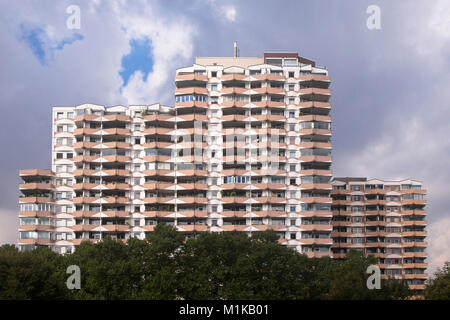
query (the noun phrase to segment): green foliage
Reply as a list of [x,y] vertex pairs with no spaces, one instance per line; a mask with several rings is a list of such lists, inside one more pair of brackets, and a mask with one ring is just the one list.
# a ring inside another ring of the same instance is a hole
[[58,273],[57,269],[60,259],[57,254],[46,248],[41,248],[28,252],[19,252],[13,245],[4,245],[0,247],[0,300],[9,299],[21,300],[36,299],[59,299],[64,298],[65,290],[64,278]]
[[429,285],[427,287],[425,291],[425,298],[432,300],[450,300],[450,261],[447,261],[442,268],[438,268],[438,270],[434,273],[433,278],[429,281]]
[[336,264],[334,271],[333,279],[330,284],[329,299],[363,300],[386,299],[405,299],[410,296],[406,281],[394,279],[382,279],[381,284],[381,289],[373,289],[371,290],[367,288],[367,279],[369,275],[366,272],[368,266],[376,263],[376,259],[372,256],[367,257],[361,252],[350,250],[343,261]]
[[[405,282],[391,279],[382,281],[381,290],[368,290],[366,284],[368,276],[366,272],[367,266],[375,263],[375,259],[354,251],[349,252],[346,259],[338,261],[328,258],[310,259],[278,243],[275,231],[259,232],[250,237],[243,233],[200,233],[196,238],[184,239],[184,235],[171,226],[158,224],[145,240],[131,238],[126,242],[107,238],[98,243],[82,242],[73,254],[59,255],[45,248],[40,248],[27,252],[20,252],[13,246],[5,245],[0,247],[0,299],[162,299],[166,300],[181,299],[372,299],[405,299],[410,295]],[[426,294],[433,299],[440,297],[448,299],[449,267],[448,263],[433,282]],[[69,276],[66,272],[69,265],[79,265],[81,273],[81,290],[68,290],[65,282]]]

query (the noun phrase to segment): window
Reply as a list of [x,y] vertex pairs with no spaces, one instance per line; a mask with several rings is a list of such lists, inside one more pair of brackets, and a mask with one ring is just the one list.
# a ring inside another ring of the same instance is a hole
[[217,219],[213,219],[212,222],[212,226],[217,226],[218,224],[218,220]]
[[291,172],[295,172],[296,170],[296,165],[295,164],[291,164],[290,166],[290,170]]
[[289,127],[290,132],[291,131],[295,131],[295,124],[290,124]]
[[292,179],[290,179],[290,185],[296,185],[296,179],[294,178]]
[[67,114],[67,118],[72,119],[74,118],[74,113],[72,112],[68,112]]
[[67,158],[68,159],[72,159],[73,157],[73,153],[67,153],[66,159]]
[[135,138],[135,144],[140,144],[141,140],[140,138]]
[[296,233],[291,233],[290,235],[290,239],[293,240],[297,239],[296,238]]
[[289,112],[289,117],[291,118],[295,118],[295,112]]
[[217,84],[212,84],[211,87],[211,91],[217,91]]
[[56,156],[57,159],[62,159],[63,157],[63,153],[57,153]]
[[288,89],[290,91],[294,91],[295,89],[295,85],[293,84],[289,84]]
[[296,210],[296,206],[290,206],[290,212],[295,212]]
[[288,104],[295,104],[295,98],[293,97],[289,97],[288,100]]
[[62,112],[57,112],[57,119],[59,119],[63,118],[64,113]]
[[211,205],[211,211],[213,212],[217,212],[218,206],[217,205],[213,205],[212,207]]
[[295,158],[296,156],[296,152],[294,151],[290,151],[289,156],[290,154],[290,158]]
[[63,132],[63,127],[64,126],[61,125],[57,126],[57,132]]
[[297,225],[296,224],[296,220],[295,219],[291,219],[290,221],[290,225],[293,226]]
[[216,71],[212,71],[211,73],[211,77],[214,77],[212,78],[217,77],[217,72]]
[[288,74],[289,78],[293,78],[294,76],[294,72],[289,72]]

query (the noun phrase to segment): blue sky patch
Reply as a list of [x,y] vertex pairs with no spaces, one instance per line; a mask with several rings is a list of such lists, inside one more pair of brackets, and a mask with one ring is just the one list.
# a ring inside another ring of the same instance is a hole
[[50,39],[48,35],[44,29],[40,27],[34,26],[28,26],[24,24],[20,24],[20,34],[19,39],[24,42],[30,49],[33,54],[38,60],[42,65],[48,65],[48,63],[54,59],[54,52],[57,50],[63,50],[64,46],[73,43],[78,40],[81,41],[84,37],[78,33],[74,33],[70,36],[64,38],[60,40],[56,40]]
[[123,86],[126,86],[128,82],[131,75],[136,71],[140,70],[144,76],[143,78],[145,82],[149,73],[153,71],[153,62],[151,40],[147,38],[143,39],[133,39],[130,41],[131,51],[128,55],[123,56],[121,64],[122,68],[119,73],[123,80]]

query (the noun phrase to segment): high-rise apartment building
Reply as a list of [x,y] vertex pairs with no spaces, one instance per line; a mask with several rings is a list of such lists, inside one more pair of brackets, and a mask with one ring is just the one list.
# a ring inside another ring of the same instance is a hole
[[427,266],[426,260],[427,256],[425,251],[427,244],[425,240],[427,235],[425,218],[426,192],[421,183],[414,180],[392,181],[384,181],[376,179],[358,178],[334,178],[332,182],[333,190],[331,194],[333,199],[333,231],[331,235],[333,242],[332,249],[334,258],[344,258],[349,249],[362,250],[366,255],[370,254],[376,257],[383,277],[394,277],[406,279],[412,289],[420,290],[425,288],[424,282],[427,278],[426,270]]
[[53,107],[52,170],[21,170],[19,246],[22,251],[44,244],[61,253],[72,252],[82,240],[97,241],[107,236],[125,241],[131,237],[143,238],[160,222],[172,225],[190,238],[204,231],[253,233],[271,229],[277,232],[280,242],[311,257],[331,256],[340,259],[351,248],[375,255],[384,276],[405,277],[413,289],[423,289],[426,269],[425,192],[415,180],[395,181],[368,180],[364,178],[335,178],[332,182],[331,157],[330,79],[327,71],[295,53],[265,53],[263,57],[237,57],[236,47],[234,57],[196,58],[193,66],[177,69],[175,77],[175,105],[171,107],[157,104],[146,106],[110,107],[88,104],[72,107]]
[[227,58],[197,58],[192,66],[176,70],[175,107],[155,105],[106,108],[102,106],[87,104],[74,107],[53,107],[52,170],[21,170],[20,175],[24,183],[20,185],[20,249],[26,249],[45,244],[60,253],[72,252],[82,240],[97,241],[107,236],[125,240],[131,237],[143,238],[159,222],[171,224],[189,237],[204,231],[220,232],[233,231],[251,233],[272,229],[278,233],[280,242],[311,257],[331,256],[331,131],[329,78],[327,69],[316,67],[314,62],[301,57],[296,53],[265,53],[263,57],[253,58],[237,57],[235,49],[235,56]]

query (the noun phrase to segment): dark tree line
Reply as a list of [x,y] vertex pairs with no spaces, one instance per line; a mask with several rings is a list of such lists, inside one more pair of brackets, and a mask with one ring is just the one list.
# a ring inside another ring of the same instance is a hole
[[[276,234],[272,231],[263,232],[250,237],[241,233],[201,233],[198,238],[185,240],[183,235],[172,227],[161,224],[145,240],[131,239],[124,243],[107,238],[96,244],[84,241],[74,253],[61,256],[46,248],[40,248],[27,252],[19,252],[13,245],[0,246],[0,299],[209,299],[398,299],[406,299],[411,295],[404,280],[382,280],[380,290],[369,290],[365,284],[369,276],[366,272],[367,267],[375,262],[374,257],[366,257],[360,253],[351,251],[343,261],[336,261],[329,258],[310,259],[278,243]],[[81,290],[68,290],[65,282],[70,275],[65,272],[70,265],[78,265],[81,271]],[[448,265],[447,276],[435,281],[433,285],[449,294]],[[428,296],[434,298],[431,287],[427,291]]]

